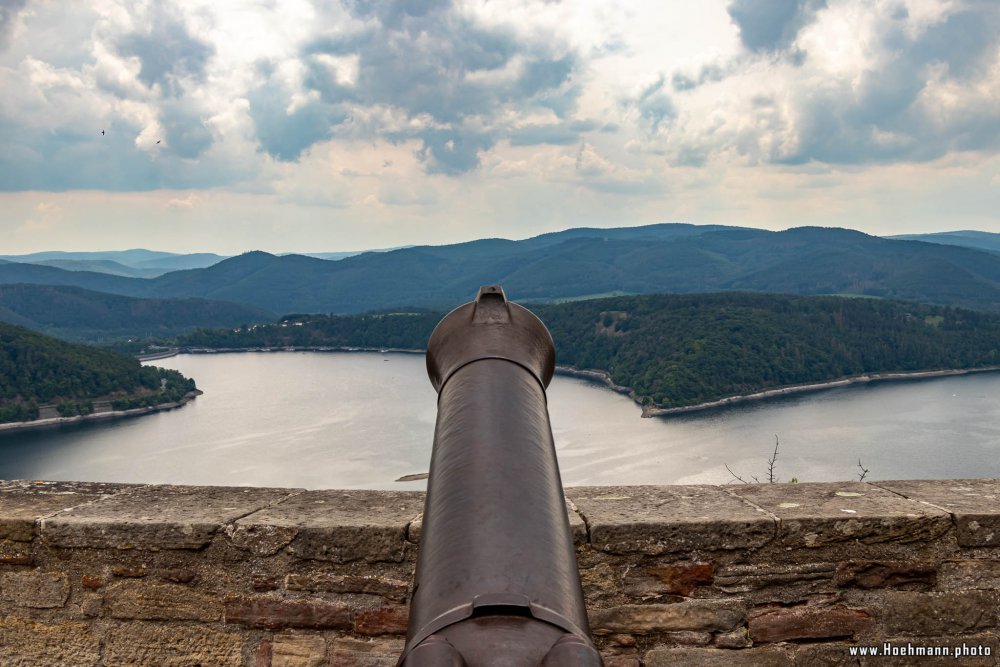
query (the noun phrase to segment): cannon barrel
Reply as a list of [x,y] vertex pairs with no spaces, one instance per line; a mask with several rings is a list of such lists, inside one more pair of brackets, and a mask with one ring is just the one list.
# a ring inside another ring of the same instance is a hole
[[592,644],[544,393],[554,372],[554,348],[550,334],[540,320],[523,307],[508,302],[500,286],[481,287],[475,301],[462,305],[443,318],[428,340],[427,371],[438,394],[438,409],[407,642],[397,665],[405,667],[602,667],[602,659]]

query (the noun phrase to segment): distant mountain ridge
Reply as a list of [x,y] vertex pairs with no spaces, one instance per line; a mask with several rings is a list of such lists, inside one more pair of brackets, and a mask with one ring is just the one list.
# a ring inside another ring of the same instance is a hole
[[994,233],[970,230],[962,230],[958,231],[918,234],[895,235],[886,238],[901,240],[911,240],[979,249],[991,252],[1000,253],[1000,234]]
[[[0,263],[10,262],[51,266],[71,271],[88,271],[128,277],[151,278],[173,271],[208,267],[230,257],[211,253],[172,253],[139,249],[120,251],[96,251],[84,252],[48,251],[17,255],[0,255]],[[302,253],[306,256],[327,260],[338,260],[368,252],[386,252],[408,246],[392,248],[357,251]],[[300,253],[279,253],[280,256]]]
[[54,285],[15,284],[0,286],[0,321],[24,327],[66,340],[89,341],[111,338],[162,336],[171,335],[198,327],[229,327],[243,324],[274,321],[276,314],[251,306],[192,298],[178,299],[143,299],[98,292],[75,287]]
[[401,307],[448,308],[468,300],[480,284],[502,284],[512,300],[531,301],[569,300],[611,294],[684,293],[734,291],[793,293],[807,295],[839,294],[896,299],[1000,311],[1000,255],[965,247],[876,237],[849,229],[804,227],[775,232],[751,228],[668,223],[638,227],[605,229],[577,228],[521,240],[485,239],[443,246],[418,246],[385,252],[368,252],[334,262],[300,255],[277,256],[257,251],[226,259],[208,267],[171,272],[148,280],[22,264],[0,264],[0,283],[66,284],[115,294],[148,298],[196,297],[252,305],[275,313],[355,313]]
[[88,271],[113,275],[143,278],[152,278],[172,271],[193,268],[204,268],[227,258],[213,253],[201,253],[181,254],[141,249],[114,251],[78,252],[49,251],[18,255],[0,255],[0,261],[49,266],[55,267],[70,271]]

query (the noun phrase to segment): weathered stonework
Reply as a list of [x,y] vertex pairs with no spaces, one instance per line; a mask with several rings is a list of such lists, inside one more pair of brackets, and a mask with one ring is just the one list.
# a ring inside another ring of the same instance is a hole
[[[243,638],[237,633],[206,625],[152,623],[148,622],[130,622],[110,626],[105,635],[104,667],[189,667],[193,665],[217,665],[221,667],[241,667]],[[81,662],[77,665],[93,664]]]
[[81,665],[96,665],[99,658],[99,638],[87,623],[62,620],[49,623],[9,615],[0,617],[0,655],[16,658],[10,663],[26,667],[77,667]]
[[64,606],[70,593],[70,587],[66,574],[62,572],[26,571],[28,572],[13,572],[0,575],[0,602],[9,603],[16,607],[39,608],[56,608]]
[[[883,666],[915,664],[913,655],[861,656],[851,652],[890,644],[900,650],[964,646],[991,653],[965,657],[919,657],[920,664],[998,665],[1000,654],[1000,483],[994,479],[779,485],[566,488],[567,504],[594,640],[608,667],[707,666]],[[414,492],[333,491],[0,481],[0,665],[53,666],[392,667],[403,648],[424,497]]]
[[566,495],[578,508],[589,528],[591,548],[613,553],[637,553],[653,555],[690,552],[708,548],[734,549],[759,547],[775,538],[777,525],[772,517],[728,494],[723,487],[705,486],[686,486],[664,487],[633,486],[629,487],[580,487],[566,489]]

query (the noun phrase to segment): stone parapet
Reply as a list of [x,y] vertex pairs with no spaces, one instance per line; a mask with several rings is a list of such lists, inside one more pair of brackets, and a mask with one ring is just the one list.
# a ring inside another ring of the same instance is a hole
[[[567,502],[594,639],[609,667],[676,665],[817,665],[1000,664],[1000,480],[941,480],[716,486],[567,487]],[[0,663],[25,666],[210,665],[241,667],[393,666],[403,645],[421,522],[423,493],[10,481],[0,483]]]

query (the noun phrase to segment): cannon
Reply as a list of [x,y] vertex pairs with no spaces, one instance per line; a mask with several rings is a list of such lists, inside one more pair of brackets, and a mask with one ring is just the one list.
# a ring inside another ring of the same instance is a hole
[[440,321],[429,339],[426,359],[429,378],[438,394],[438,408],[407,640],[396,667],[603,667],[603,662],[591,639],[544,393],[555,369],[554,343],[544,324],[527,309],[509,302],[500,286],[481,287],[475,301],[458,307]]

